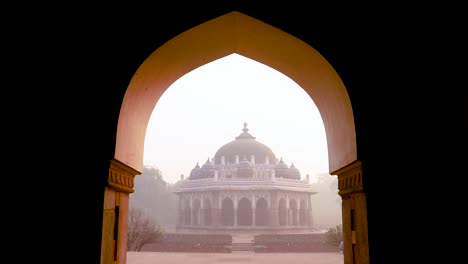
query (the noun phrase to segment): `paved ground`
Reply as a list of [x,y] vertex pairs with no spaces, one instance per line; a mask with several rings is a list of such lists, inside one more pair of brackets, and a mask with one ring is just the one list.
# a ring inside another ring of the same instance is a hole
[[307,264],[343,264],[343,255],[339,253],[255,253],[251,252],[219,253],[179,253],[157,252],[127,252],[127,264],[204,264],[221,264],[225,263],[232,264],[246,263],[253,264]]

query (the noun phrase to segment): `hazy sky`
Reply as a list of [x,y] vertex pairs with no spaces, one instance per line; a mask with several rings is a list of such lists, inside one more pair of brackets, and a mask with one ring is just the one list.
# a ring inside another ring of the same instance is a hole
[[260,142],[270,147],[278,159],[282,157],[284,162],[299,169],[303,178],[308,174],[313,178],[318,174],[328,174],[328,158],[325,131],[320,114],[313,101],[299,85],[285,75],[265,65],[237,54],[233,54],[202,66],[183,76],[171,85],[157,103],[149,122],[145,140],[144,165],[161,169],[164,180],[173,183],[179,180],[182,173],[187,178],[197,161],[201,167],[208,158],[212,159],[218,149],[242,133],[243,123],[247,122],[250,133]]

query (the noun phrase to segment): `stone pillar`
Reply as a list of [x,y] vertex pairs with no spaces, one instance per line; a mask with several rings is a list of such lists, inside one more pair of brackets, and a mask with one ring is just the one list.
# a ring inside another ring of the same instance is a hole
[[237,220],[238,216],[238,208],[236,203],[234,206],[234,227],[237,227],[238,219]]
[[234,204],[234,227],[237,227],[238,219],[237,220],[238,216],[238,200],[237,193],[235,193],[234,196],[234,202],[233,200]]
[[220,226],[221,222],[221,207],[219,195],[219,191],[213,191],[212,194],[212,206],[211,210],[212,218],[212,224],[210,224],[214,227],[216,227]]
[[313,211],[311,207],[310,209],[308,209],[307,213],[306,217],[307,215],[307,223],[309,227],[313,227],[314,226],[313,215]]
[[178,226],[183,225],[183,208],[182,201],[183,203],[183,198],[182,194],[178,194],[177,197],[178,195]]
[[276,191],[272,191],[270,194],[269,213],[269,221],[268,225],[271,227],[278,227],[279,225],[278,203],[278,195]]
[[101,249],[101,264],[125,264],[127,252],[127,236],[129,204],[129,194],[134,192],[134,176],[142,174],[117,160],[111,160],[108,174],[107,185],[105,188],[104,198],[102,236]]
[[255,193],[254,191],[251,195],[251,200],[252,216],[252,225],[250,226],[256,226],[256,222],[255,224],[256,218],[256,206]]
[[296,226],[299,226],[300,224],[300,209],[296,209],[296,213],[295,211],[296,217]]
[[202,210],[203,210],[201,206],[199,209],[198,207],[197,216],[197,225],[200,226],[202,225],[202,220],[203,222],[202,217]]
[[193,199],[191,195],[190,194],[189,200],[190,198],[189,203],[189,208],[190,208],[189,212],[190,214],[188,226],[192,226],[194,221],[194,216],[193,203]]
[[256,206],[252,207],[252,226],[256,226],[255,222],[256,220],[256,207],[254,207]]
[[342,198],[342,209],[344,252],[344,264],[351,264],[355,263],[364,264],[369,264],[367,219],[366,198],[363,188],[362,173],[362,166],[360,161],[356,161],[330,174],[338,176],[338,193]]
[[306,218],[309,227],[313,227],[314,226],[313,215],[313,211],[311,199],[311,194],[308,194],[307,204],[308,202],[307,209],[307,220]]

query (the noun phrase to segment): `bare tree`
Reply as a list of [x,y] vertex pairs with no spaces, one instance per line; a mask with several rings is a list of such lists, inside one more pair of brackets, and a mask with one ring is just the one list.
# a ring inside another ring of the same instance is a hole
[[128,227],[128,232],[127,251],[140,251],[144,244],[156,242],[163,236],[163,231],[160,225],[158,225],[146,215],[144,213],[141,209],[135,208],[131,208],[129,212]]

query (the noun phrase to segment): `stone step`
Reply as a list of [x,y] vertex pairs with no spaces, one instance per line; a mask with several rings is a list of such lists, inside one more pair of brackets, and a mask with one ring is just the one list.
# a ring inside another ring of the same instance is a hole
[[234,251],[254,251],[254,244],[252,243],[233,243],[231,247],[231,250]]

